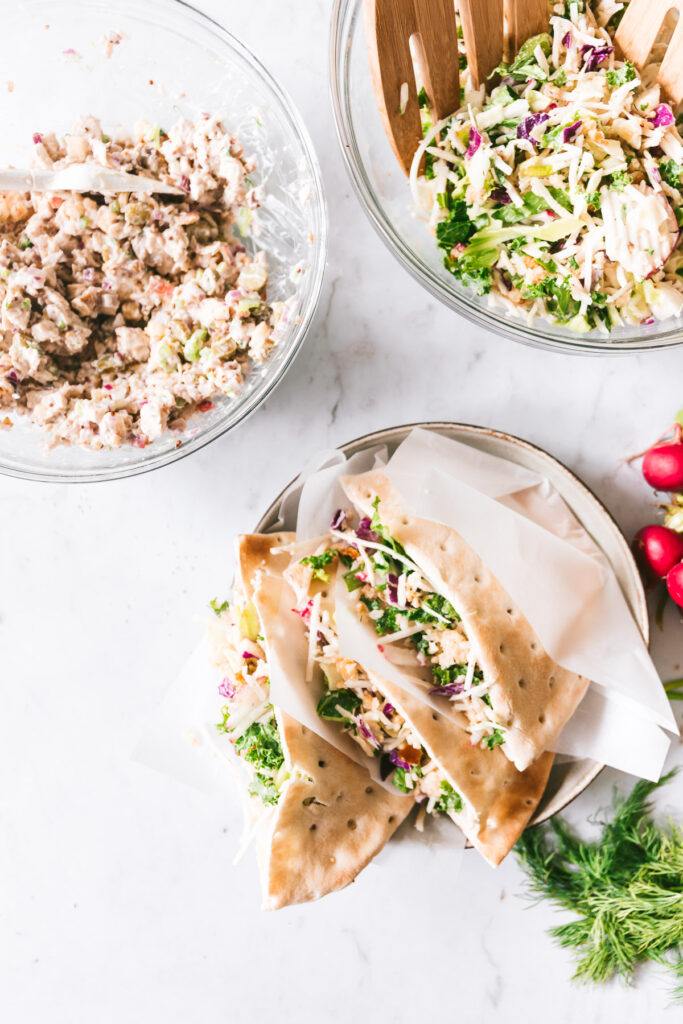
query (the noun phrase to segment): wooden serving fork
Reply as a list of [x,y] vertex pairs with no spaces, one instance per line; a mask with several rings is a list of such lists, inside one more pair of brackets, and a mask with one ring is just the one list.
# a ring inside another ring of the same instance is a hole
[[[455,0],[364,0],[365,24],[371,74],[377,101],[387,134],[401,166],[408,174],[416,150],[422,139],[420,110],[413,61],[417,64],[419,75],[427,95],[433,119],[439,120],[461,107]],[[457,0],[470,71],[476,87],[480,86],[504,58],[504,23],[508,25],[510,49],[514,54],[528,37],[548,30],[548,0]]]
[[615,35],[615,40],[618,50],[632,61],[639,70],[646,64],[668,13],[677,9],[679,15],[678,20],[667,46],[666,53],[658,71],[657,80],[675,106],[683,102],[683,0],[632,0],[626,8],[622,19]]

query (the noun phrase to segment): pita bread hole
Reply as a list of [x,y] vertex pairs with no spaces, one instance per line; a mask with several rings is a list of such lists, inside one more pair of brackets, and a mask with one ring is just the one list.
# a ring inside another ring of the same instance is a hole
[[432,717],[434,721],[438,721],[439,720],[439,716],[438,713],[434,713],[433,712]]
[[539,724],[544,724],[546,720],[545,714],[542,713],[538,715],[538,720]]
[[479,769],[475,768],[470,768],[470,774],[473,776],[477,776],[481,774]]
[[518,686],[521,690],[522,689],[525,687],[525,683],[524,679],[519,679],[518,682]]
[[475,575],[473,578],[474,583],[479,584],[481,581],[479,576]]
[[309,828],[310,831],[315,831],[317,828],[317,826],[314,822]]
[[318,766],[321,768],[325,768],[326,766],[326,762],[323,760],[319,760],[318,762]]
[[512,617],[514,613],[513,614],[513,609],[509,608],[506,610],[508,615]]
[[501,643],[499,646],[499,652],[502,654],[504,650],[504,645]]
[[365,790],[365,792],[367,795],[371,795],[374,791],[372,786],[367,786]]
[[347,826],[350,830],[354,830],[357,828],[357,824],[355,820],[350,818],[347,822]]
[[531,650],[535,650],[537,649],[537,645],[535,642],[531,642],[530,645],[529,644]]
[[534,806],[535,801],[532,799],[527,797],[524,802],[528,807]]
[[395,816],[394,815],[390,815],[392,816],[389,816],[388,821],[389,824],[393,824],[395,820]]
[[548,685],[549,689],[553,689],[553,688],[555,684],[555,678],[556,677],[552,676],[548,678]]

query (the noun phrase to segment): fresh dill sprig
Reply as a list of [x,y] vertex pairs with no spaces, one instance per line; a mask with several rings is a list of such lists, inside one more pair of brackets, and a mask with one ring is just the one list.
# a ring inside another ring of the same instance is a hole
[[672,968],[676,980],[675,997],[683,1000],[683,828],[671,822],[663,829],[652,818],[651,793],[674,776],[673,770],[656,783],[640,780],[627,797],[615,794],[612,821],[602,823],[601,835],[594,842],[583,842],[564,820],[554,817],[547,825],[526,831],[514,847],[521,865],[529,877],[530,890],[540,899],[545,897],[579,916],[570,922],[553,928],[550,933],[560,945],[573,951],[578,959],[575,978],[588,982],[603,982],[616,974],[631,983],[636,966],[648,960]]

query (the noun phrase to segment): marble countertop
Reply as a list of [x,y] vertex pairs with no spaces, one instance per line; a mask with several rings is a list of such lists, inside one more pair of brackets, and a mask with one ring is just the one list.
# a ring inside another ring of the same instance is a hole
[[[623,456],[648,446],[683,403],[683,351],[611,359],[565,356],[526,349],[475,328],[437,304],[401,268],[375,235],[351,191],[337,146],[327,94],[328,0],[204,0],[201,6],[246,42],[289,91],[307,123],[322,162],[330,214],[330,255],[323,297],[305,346],[285,380],[247,425],[171,468],[123,482],[79,487],[40,486],[0,477],[0,642],[2,646],[0,748],[0,1015],[13,1024],[139,1021],[330,1022],[464,1019],[595,1024],[681,1019],[661,972],[646,970],[631,991],[619,983],[588,989],[571,983],[571,960],[545,933],[559,918],[546,906],[531,908],[521,899],[522,875],[512,856],[495,873],[474,854],[466,853],[461,864],[429,849],[419,858],[412,840],[392,843],[352,887],[317,904],[265,916],[259,910],[257,872],[251,856],[232,868],[240,818],[233,796],[214,801],[130,760],[140,730],[201,634],[207,599],[224,592],[231,575],[231,538],[253,526],[261,512],[312,452],[379,428],[419,420],[458,420],[502,429],[542,445],[583,477],[629,534],[653,517],[652,494]],[[653,655],[664,678],[681,673],[681,625],[670,608],[663,632],[654,630]],[[609,770],[571,807],[571,819],[582,823],[608,802],[612,784],[632,781]],[[666,793],[669,806],[681,805],[681,786]],[[683,761],[678,742],[671,763]]]

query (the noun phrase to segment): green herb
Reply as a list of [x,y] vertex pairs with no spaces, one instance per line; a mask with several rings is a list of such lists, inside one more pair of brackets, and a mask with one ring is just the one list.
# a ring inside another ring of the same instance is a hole
[[280,794],[278,789],[271,778],[260,773],[256,773],[247,792],[252,796],[259,797],[265,805],[274,805],[278,803]]
[[664,688],[670,700],[683,700],[683,679],[676,679],[668,682],[664,684]]
[[606,78],[608,86],[612,90],[627,83],[636,79],[637,75],[636,69],[630,61],[626,61],[621,68],[613,70],[606,71]]
[[671,187],[677,189],[680,187],[680,179],[683,174],[683,166],[672,159],[668,159],[659,163],[659,170],[663,180]]
[[599,192],[595,191],[587,194],[586,199],[588,208],[595,212],[599,211],[601,207],[601,201]]
[[421,778],[423,774],[420,768],[416,766],[407,769],[397,766],[394,771],[391,780],[393,785],[401,791],[405,793],[412,792],[415,788],[414,778]]
[[28,237],[24,237],[19,244],[21,249],[24,250],[35,247],[34,245]]
[[31,302],[29,298],[27,298],[22,301],[22,307],[26,310],[30,310],[31,308]]
[[671,822],[666,829],[654,823],[650,795],[675,774],[671,772],[656,783],[640,780],[626,797],[615,795],[612,821],[603,821],[600,837],[592,842],[582,841],[563,819],[554,817],[548,825],[525,831],[515,848],[521,864],[529,877],[530,890],[540,898],[547,898],[579,917],[550,931],[563,948],[571,949],[578,959],[575,977],[586,982],[604,982],[616,974],[630,982],[637,965],[650,960],[673,970],[677,983],[676,996],[683,999],[683,828]]
[[344,581],[349,592],[352,592],[358,589],[364,585],[357,575],[358,570],[353,569],[343,575]]
[[357,714],[363,701],[353,690],[346,688],[340,689],[330,690],[320,698],[316,710],[319,717],[329,721],[348,722],[348,717],[344,716],[338,709],[340,707],[352,715]]
[[467,672],[467,665],[463,663],[459,663],[443,668],[437,665],[432,665],[433,678],[437,686],[444,686],[454,683],[457,679],[465,676]]
[[509,65],[502,63],[492,72],[490,77],[498,72],[502,77],[510,76],[519,81],[526,82],[529,78],[541,81],[547,80],[546,72],[539,65],[535,56],[535,50],[539,46],[546,57],[550,55],[552,47],[552,42],[550,36],[544,33],[530,38],[521,46],[514,61]]
[[630,175],[624,171],[616,171],[611,173],[609,177],[610,187],[618,191],[623,191],[626,186],[631,183],[632,179],[631,175]]
[[483,701],[488,707],[492,708],[492,702],[489,693],[485,693],[481,695],[482,702]]
[[460,812],[463,806],[462,798],[452,786],[445,780],[441,782],[442,795],[434,805],[434,810],[446,813],[447,811]]
[[473,224],[468,215],[467,204],[464,200],[457,200],[450,205],[448,218],[439,222],[436,227],[437,245],[446,252],[450,253],[454,246],[465,243],[473,233],[475,229]]
[[80,216],[78,223],[81,230],[85,230],[89,226],[90,222],[88,218],[84,216]]
[[110,205],[111,211],[118,215],[121,211],[120,204],[118,200],[114,200]]
[[219,616],[223,612],[228,609],[230,603],[226,600],[221,603],[219,603],[217,598],[210,600],[210,605],[216,615]]
[[500,728],[494,728],[493,733],[484,738],[484,744],[488,750],[492,750],[497,746],[504,744],[504,736]]
[[325,567],[329,565],[338,554],[337,548],[331,548],[326,550],[319,555],[308,556],[302,559],[300,564],[310,566],[313,571],[313,579],[317,579],[323,582],[329,582],[329,574],[325,571]]
[[397,621],[397,610],[393,608],[385,608],[381,616],[373,621],[376,631],[380,635],[386,635],[398,631],[400,627]]
[[566,85],[567,78],[565,70],[561,69],[552,76],[552,81],[556,86],[561,87]]
[[272,721],[253,722],[234,742],[235,749],[241,754],[246,761],[252,764],[260,771],[268,769],[275,772],[282,766],[284,759],[277,725]]

